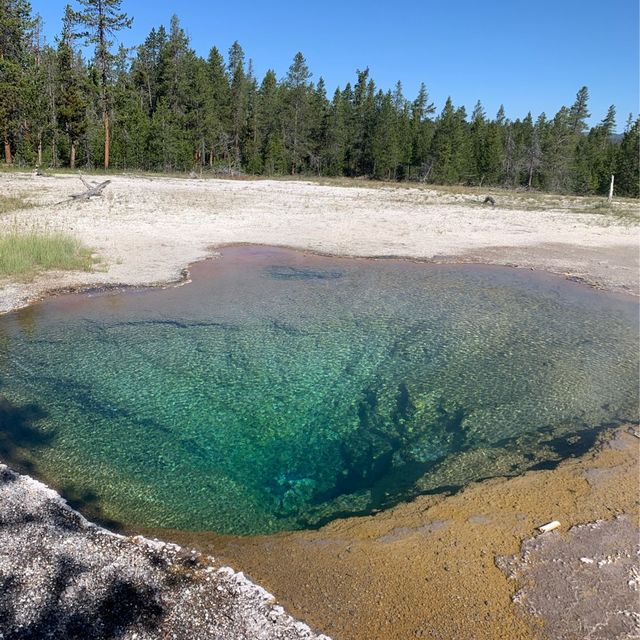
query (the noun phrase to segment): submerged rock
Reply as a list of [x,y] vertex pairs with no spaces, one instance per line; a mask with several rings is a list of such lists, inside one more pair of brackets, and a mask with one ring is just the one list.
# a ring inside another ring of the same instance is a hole
[[217,566],[211,558],[172,544],[135,537],[125,537],[98,527],[70,508],[56,492],[27,476],[20,475],[0,464],[0,637],[4,640],[35,638],[130,639],[170,638],[174,639],[267,640],[310,639],[329,640],[326,636],[316,634],[306,625],[289,617],[269,593],[230,568]]

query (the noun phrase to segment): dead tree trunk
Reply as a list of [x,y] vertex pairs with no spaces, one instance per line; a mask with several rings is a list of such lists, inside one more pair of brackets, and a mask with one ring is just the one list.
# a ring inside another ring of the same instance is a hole
[[104,166],[105,170],[109,170],[110,156],[110,130],[109,117],[108,110],[105,105],[103,113],[103,118],[105,134],[104,161]]
[[88,200],[92,197],[97,197],[102,195],[102,192],[107,185],[111,183],[111,180],[107,180],[101,183],[97,184],[97,183],[92,184],[88,183],[81,175],[79,177],[87,189],[85,192],[77,194],[73,194],[69,197],[74,200]]
[[4,148],[5,160],[6,164],[12,164],[13,160],[10,144],[7,133],[5,131],[4,138]]

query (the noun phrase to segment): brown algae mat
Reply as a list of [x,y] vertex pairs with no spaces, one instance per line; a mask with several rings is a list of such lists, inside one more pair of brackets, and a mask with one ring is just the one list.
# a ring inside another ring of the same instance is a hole
[[[523,542],[538,535],[537,527],[557,518],[562,527],[545,535],[571,542],[570,526],[602,520],[612,520],[624,513],[634,524],[623,532],[637,531],[639,441],[632,428],[621,428],[580,458],[566,460],[553,470],[535,470],[518,477],[492,479],[477,483],[450,497],[424,496],[371,516],[337,520],[316,531],[303,531],[256,537],[222,537],[207,532],[191,533],[163,530],[146,533],[195,547],[242,571],[272,592],[290,613],[339,640],[387,640],[415,638],[481,640],[585,637],[578,609],[569,609],[561,598],[556,599],[555,618],[564,617],[562,634],[550,621],[553,608],[544,610],[544,616],[512,598],[524,584],[497,566],[504,556],[519,554]],[[590,617],[603,620],[615,602],[596,598],[593,605],[603,607]],[[548,588],[545,584],[532,585],[531,574],[525,578],[534,595]],[[617,541],[618,547],[632,550],[635,539]]]

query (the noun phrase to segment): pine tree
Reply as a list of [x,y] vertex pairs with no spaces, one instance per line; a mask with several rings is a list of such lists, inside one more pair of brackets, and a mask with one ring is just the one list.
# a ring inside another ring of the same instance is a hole
[[256,175],[262,173],[262,133],[259,122],[259,109],[258,88],[254,73],[252,60],[249,60],[247,72],[247,119],[243,137],[242,147],[243,163],[247,172]]
[[148,110],[148,96],[135,85],[130,68],[129,51],[121,46],[116,54],[114,62],[114,74],[112,92],[112,105],[113,133],[111,143],[111,164],[120,168],[138,167],[149,168],[148,145],[150,118]]
[[534,125],[530,111],[522,122],[523,136],[523,150],[524,154],[523,161],[524,177],[523,182],[529,190],[533,188],[536,173],[542,162],[542,151],[540,141],[540,130],[544,123],[544,115],[543,113]]
[[32,38],[27,47],[26,63],[22,70],[21,92],[22,96],[20,127],[15,140],[15,160],[22,163],[42,165],[44,141],[52,132],[55,126],[55,118],[51,112],[51,96],[55,100],[55,75],[52,71],[55,67],[55,52],[49,47],[44,45],[42,38],[42,19],[38,16],[33,22]]
[[428,116],[435,112],[435,108],[434,104],[429,102],[429,98],[425,84],[421,83],[418,95],[411,106],[412,148],[412,152],[411,165],[416,168],[419,177],[424,178],[428,170],[428,153],[433,131],[432,123]]
[[[621,143],[616,143],[614,106],[600,123],[588,130],[588,89],[582,86],[570,108],[562,107],[549,122],[543,113],[535,122],[530,112],[523,120],[508,120],[502,105],[493,121],[488,119],[479,101],[468,122],[464,108],[455,108],[449,98],[437,119],[423,83],[413,101],[406,98],[399,81],[391,91],[378,90],[367,69],[357,71],[357,82],[336,90],[330,103],[322,77],[315,87],[303,54],[297,53],[286,76],[279,82],[272,70],[267,73],[259,86],[238,42],[229,49],[228,65],[214,46],[206,60],[195,54],[176,15],[168,27],[153,28],[133,57],[123,46],[113,55],[111,37],[132,23],[121,9],[122,0],[78,0],[81,11],[68,9],[56,50],[41,44],[39,21],[32,20],[28,0],[0,0],[0,125],[6,162],[39,163],[66,155],[70,167],[82,162],[91,167],[102,153],[105,165],[172,171],[211,167],[224,163],[231,169],[268,174],[313,172],[319,175],[371,176],[376,178],[539,188],[559,192],[606,193],[611,173],[616,173],[617,194],[637,194],[637,124],[631,121]],[[95,46],[93,63],[86,65],[74,47],[76,36]]]
[[80,66],[80,62],[73,48],[73,14],[71,7],[67,5],[63,22],[63,27],[57,50],[57,84],[58,88],[56,106],[56,121],[57,125],[67,138],[69,143],[69,167],[75,168],[78,145],[87,128],[86,112],[88,104],[87,90],[85,85],[84,70]]
[[182,112],[185,104],[191,99],[189,83],[191,79],[188,74],[191,70],[189,66],[193,61],[188,59],[192,53],[189,48],[189,40],[176,15],[173,15],[170,20],[169,30],[160,47],[157,70],[158,96],[164,98],[172,107],[175,113]]
[[602,194],[607,193],[611,174],[615,171],[616,154],[617,150],[613,140],[613,134],[615,133],[616,119],[616,110],[614,105],[611,105],[605,117],[592,132],[592,142],[594,149],[594,172],[597,183],[597,191]]
[[211,94],[211,102],[207,128],[207,139],[210,150],[209,155],[209,164],[212,168],[218,159],[222,159],[228,164],[231,152],[230,137],[230,88],[223,57],[218,49],[214,47],[210,51],[207,61],[207,71]]
[[388,180],[395,179],[398,166],[400,162],[400,143],[398,135],[398,117],[394,97],[390,91],[386,93],[379,91],[376,96],[376,117],[372,128],[371,145],[371,155],[372,161],[371,176],[378,178],[383,178]]
[[617,194],[630,197],[640,197],[640,117],[633,121],[630,115],[617,155],[615,166]]
[[594,173],[593,168],[594,161],[592,144],[589,138],[585,137],[578,140],[574,153],[572,168],[572,192],[581,195],[586,195],[594,193],[598,185],[597,177]]
[[83,39],[86,43],[95,45],[95,59],[99,74],[101,112],[104,131],[104,168],[109,169],[110,153],[110,131],[111,67],[113,59],[110,49],[113,43],[110,39],[119,31],[126,28],[130,28],[132,21],[121,9],[122,0],[77,0],[83,9],[74,12],[73,17],[78,29],[75,35]]
[[229,50],[228,63],[228,69],[230,89],[230,112],[233,161],[235,166],[239,170],[241,166],[241,143],[247,116],[247,82],[246,78],[244,52],[239,43],[235,41]]
[[463,108],[454,109],[450,96],[446,102],[442,112],[436,123],[436,127],[432,144],[431,153],[433,157],[433,170],[431,176],[431,181],[437,184],[456,184],[464,181],[468,181],[471,176],[472,155],[466,128],[466,114]]
[[137,54],[132,63],[131,70],[132,80],[142,96],[149,116],[154,112],[159,95],[160,56],[166,42],[167,36],[165,28],[162,26],[157,29],[152,29],[142,45],[137,48]]
[[605,194],[608,190],[610,177],[615,168],[615,149],[611,137],[615,127],[615,107],[611,105],[605,118],[596,126],[589,131],[588,135],[579,137],[574,156],[573,169],[573,191],[579,195],[597,193]]
[[480,185],[485,184],[497,184],[500,178],[503,164],[503,154],[501,134],[500,128],[496,122],[489,122],[480,101],[475,105],[471,118],[471,123],[469,129],[470,142],[472,155],[471,170],[473,181]]
[[321,76],[316,87],[311,89],[309,108],[309,168],[318,175],[322,175],[324,164],[324,151],[326,147],[328,139],[329,113],[330,106],[327,99],[325,82]]
[[169,172],[176,169],[176,161],[181,155],[181,132],[178,124],[175,120],[174,114],[165,97],[160,97],[149,124],[149,138],[148,149],[150,161],[150,169]]
[[581,134],[587,129],[586,119],[591,115],[588,111],[588,102],[589,96],[587,87],[583,86],[577,93],[575,102],[570,109],[568,116],[568,125],[571,131],[575,135]]
[[584,85],[578,92],[574,103],[566,114],[566,121],[565,126],[569,133],[562,132],[563,136],[562,141],[563,147],[557,157],[561,162],[556,166],[557,172],[556,180],[559,190],[568,192],[572,190],[582,194],[591,193],[595,186],[591,168],[590,148],[589,141],[585,139],[583,135],[587,128],[586,120],[590,115],[588,108],[588,88]]
[[334,93],[329,109],[327,126],[326,141],[323,153],[324,160],[323,164],[327,175],[334,176],[339,176],[344,174],[346,169],[347,135],[348,106],[345,96],[341,90],[337,88]]
[[375,114],[375,106],[374,102],[375,92],[375,84],[369,76],[369,69],[367,68],[363,71],[357,70],[358,79],[353,91],[351,105],[352,105],[349,132],[349,155],[352,175],[370,175],[373,167],[372,148],[373,131]]
[[259,90],[258,101],[258,119],[262,142],[262,162],[264,171],[267,175],[282,174],[287,172],[282,127],[282,108],[280,91],[274,70],[268,70],[263,79]]
[[413,150],[411,112],[411,107],[409,102],[404,96],[402,84],[398,80],[393,95],[393,104],[395,115],[395,132],[394,136],[396,140],[398,157],[397,158],[397,165],[393,171],[393,179],[403,180],[409,177]]
[[20,126],[20,114],[24,105],[26,89],[26,77],[25,70],[28,65],[28,45],[34,24],[31,15],[31,5],[25,0],[1,0],[0,5],[0,130],[3,140],[5,162],[10,165],[13,161],[12,145],[15,145]]
[[189,39],[175,14],[171,19],[168,35],[160,51],[159,80],[159,95],[170,108],[172,126],[177,132],[176,139],[172,141],[172,152],[170,156],[170,164],[174,169],[185,170],[203,167],[207,144],[207,133],[206,128],[210,99],[210,87],[208,81],[206,64],[195,53],[190,47]]
[[310,112],[309,107],[311,92],[309,82],[311,75],[302,52],[297,52],[289,69],[284,84],[286,89],[285,98],[285,146],[289,159],[290,171],[292,175],[298,172],[309,153],[309,124],[308,120]]
[[541,142],[544,160],[541,170],[544,188],[561,193],[571,192],[571,166],[576,147],[577,139],[573,131],[570,110],[563,105],[545,128],[544,136]]
[[486,115],[480,101],[478,100],[472,113],[470,130],[475,178],[480,187],[485,180],[486,176],[485,165],[487,160],[486,153],[486,148],[487,126]]

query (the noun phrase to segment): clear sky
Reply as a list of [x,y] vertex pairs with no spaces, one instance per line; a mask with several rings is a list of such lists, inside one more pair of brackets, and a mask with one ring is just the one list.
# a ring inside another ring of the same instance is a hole
[[[259,80],[268,68],[274,68],[279,78],[284,76],[296,51],[304,53],[315,80],[323,75],[329,92],[355,79],[355,71],[368,66],[377,85],[386,90],[401,80],[406,97],[415,98],[421,80],[425,82],[431,98],[439,111],[450,94],[455,106],[464,105],[470,113],[478,98],[492,117],[503,102],[508,118],[524,117],[529,109],[536,116],[543,111],[550,117],[563,105],[570,106],[580,86],[587,85],[590,95],[591,124],[602,120],[610,103],[617,106],[618,130],[622,130],[629,112],[639,113],[639,9],[637,0],[500,0],[495,2],[466,0],[342,1],[301,2],[276,0],[233,2],[197,0],[174,2],[167,0],[123,0],[122,7],[134,20],[133,28],[120,36],[126,46],[140,45],[152,27],[168,23],[172,14],[177,14],[197,53],[205,57],[214,44],[225,54],[233,41],[238,39],[248,58],[252,58]],[[59,31],[65,0],[32,0],[32,8],[45,20],[45,32],[50,43]]]

